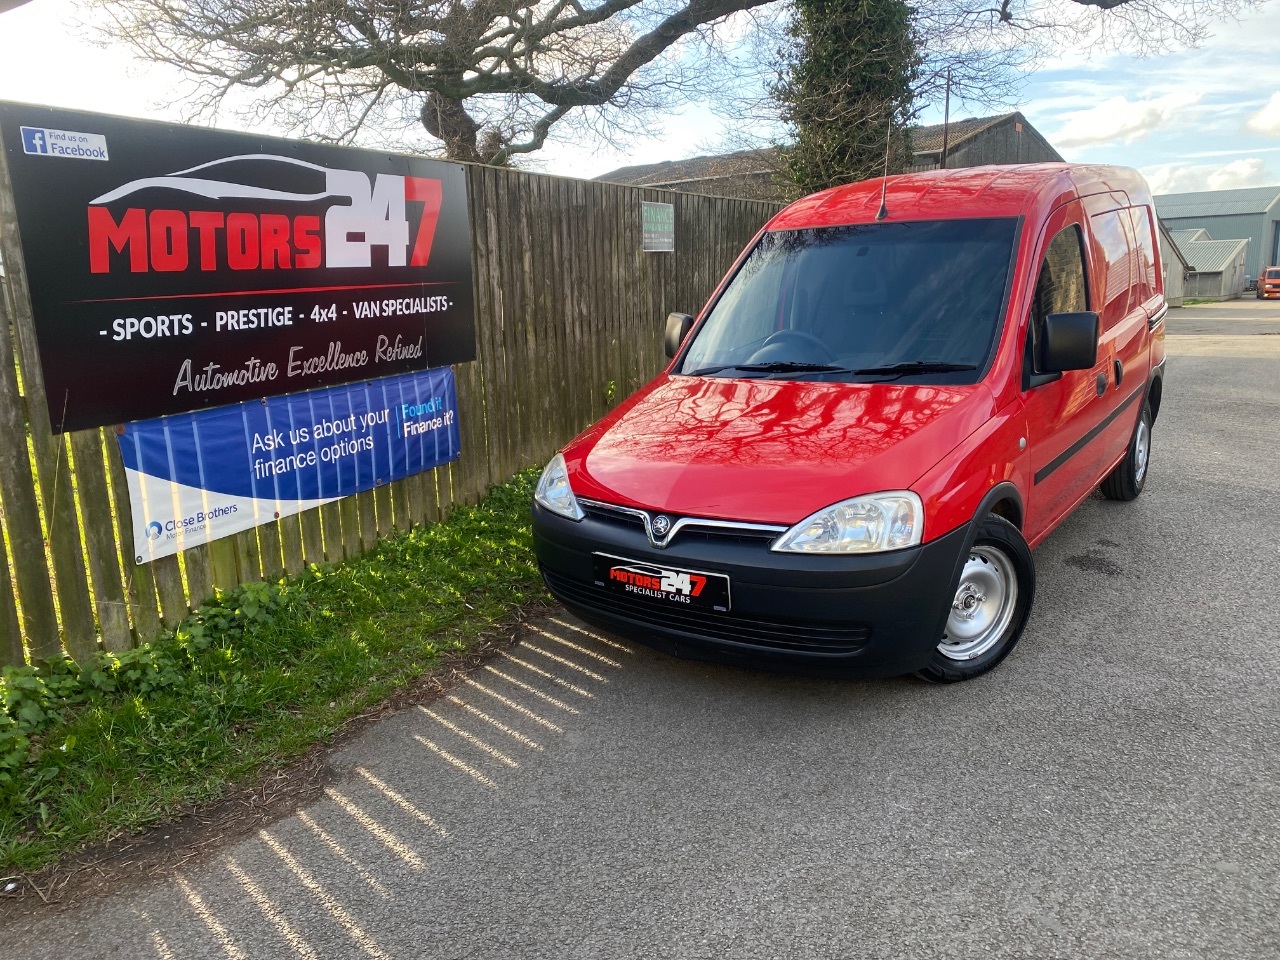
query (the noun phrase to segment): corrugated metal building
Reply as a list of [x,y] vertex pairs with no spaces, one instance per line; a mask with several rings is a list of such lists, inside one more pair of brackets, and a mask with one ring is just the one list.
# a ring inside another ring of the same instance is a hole
[[1206,238],[1177,240],[1177,245],[1189,267],[1184,288],[1186,297],[1219,301],[1239,298],[1244,291],[1248,251],[1252,244],[1248,238],[1217,240]]
[[1264,267],[1280,264],[1280,186],[1261,187],[1162,195],[1154,197],[1159,217],[1177,237],[1182,230],[1202,228],[1215,238],[1248,238],[1250,242],[1245,271],[1248,277],[1256,278]]
[[[768,148],[622,168],[594,178],[603,181],[717,196],[780,201],[787,195],[776,149]],[[1062,157],[1018,111],[997,116],[954,121],[947,125],[947,168],[957,168],[982,165],[1062,161]],[[913,128],[912,135],[915,155],[908,171],[938,169],[943,139],[943,124]]]

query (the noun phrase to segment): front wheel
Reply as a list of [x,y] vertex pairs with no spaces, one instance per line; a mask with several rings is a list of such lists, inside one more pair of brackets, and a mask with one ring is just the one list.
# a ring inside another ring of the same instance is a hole
[[1153,418],[1149,405],[1145,401],[1124,459],[1102,482],[1100,489],[1106,499],[1118,501],[1130,501],[1136,499],[1144,488],[1149,464],[1152,422]]
[[1017,527],[998,516],[992,515],[984,519],[962,569],[944,631],[930,662],[918,675],[925,680],[938,683],[951,683],[973,678],[994,668],[1010,653],[1019,640],[1028,618],[1035,592],[1035,568],[1029,548]]

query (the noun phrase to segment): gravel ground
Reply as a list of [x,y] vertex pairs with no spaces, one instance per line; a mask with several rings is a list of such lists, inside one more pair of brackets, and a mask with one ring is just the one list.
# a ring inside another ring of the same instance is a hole
[[1132,505],[1091,499],[1035,553],[1041,579],[1033,619],[1019,648],[996,673],[967,684],[937,688],[907,678],[867,684],[802,680],[683,662],[590,631],[566,615],[544,621],[510,654],[481,669],[450,698],[391,717],[333,755],[338,783],[313,806],[162,880],[3,931],[5,958],[177,957],[616,958],[1176,958],[1273,959],[1280,954],[1280,779],[1276,622],[1280,615],[1280,379],[1276,351],[1206,350],[1174,337],[1147,491]]

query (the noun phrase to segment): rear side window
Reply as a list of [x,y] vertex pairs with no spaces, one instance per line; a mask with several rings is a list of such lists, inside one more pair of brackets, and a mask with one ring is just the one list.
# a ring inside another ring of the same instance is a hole
[[1134,256],[1135,288],[1135,299],[1137,303],[1145,303],[1158,295],[1159,291],[1157,279],[1155,244],[1148,207],[1133,207],[1128,210],[1135,240]]
[[1098,246],[1097,268],[1100,273],[1098,291],[1101,300],[1098,309],[1101,319],[1101,328],[1105,330],[1124,316],[1128,309],[1132,280],[1131,259],[1132,243],[1130,237],[1132,229],[1126,210],[1116,210],[1093,216],[1091,220],[1092,232]]
[[1073,224],[1060,231],[1050,243],[1040,268],[1033,300],[1028,332],[1026,369],[1029,374],[1040,374],[1040,346],[1043,341],[1045,318],[1051,314],[1081,312],[1089,310],[1089,300],[1084,261],[1083,240],[1079,226]]

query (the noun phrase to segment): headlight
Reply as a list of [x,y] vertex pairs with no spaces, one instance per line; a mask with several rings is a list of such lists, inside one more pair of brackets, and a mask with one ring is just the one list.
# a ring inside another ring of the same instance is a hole
[[923,535],[923,508],[920,498],[910,491],[894,491],[849,499],[820,510],[788,530],[771,547],[772,551],[832,554],[870,553],[894,550],[921,544]]
[[576,521],[582,519],[585,515],[578,503],[569,484],[566,465],[562,455],[556,454],[544,469],[535,492],[535,501],[546,509],[556,514]]

